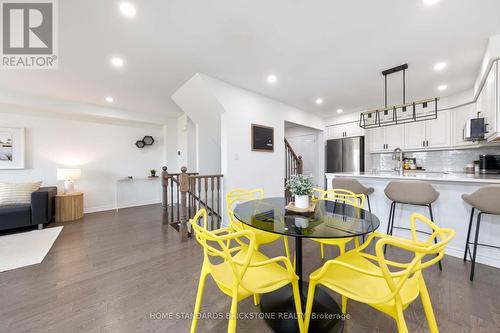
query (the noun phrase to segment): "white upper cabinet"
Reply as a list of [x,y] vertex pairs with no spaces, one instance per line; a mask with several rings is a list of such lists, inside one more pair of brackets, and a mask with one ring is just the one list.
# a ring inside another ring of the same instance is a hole
[[342,138],[344,135],[344,130],[342,126],[340,125],[336,126],[328,126],[327,129],[327,138],[330,139],[335,139]]
[[368,130],[367,135],[367,141],[368,147],[370,152],[388,152],[393,150],[398,147],[403,148],[404,142],[404,126],[400,125],[395,126],[379,127]]
[[452,129],[452,145],[458,147],[471,146],[475,146],[479,144],[479,142],[465,141],[463,137],[465,124],[466,124],[467,120],[472,119],[477,117],[477,113],[474,105],[468,105],[458,108],[454,109],[450,111],[452,120],[451,131]]
[[487,125],[487,130],[488,132],[487,137],[494,133],[496,125],[496,65],[494,65],[487,78],[485,85],[483,89],[483,110],[485,118]]
[[438,148],[451,147],[451,122],[450,111],[440,111],[436,119],[429,120],[405,124],[405,149],[415,149]]
[[438,148],[447,147],[451,146],[451,122],[450,111],[443,111],[438,113],[437,119],[425,121],[426,129],[426,147],[433,148]]
[[498,104],[498,95],[499,91],[498,82],[498,61],[493,66],[487,77],[483,88],[478,98],[476,105],[476,111],[481,112],[481,116],[485,118],[487,134],[486,132],[486,138],[489,139],[489,138],[497,135],[498,127],[498,113],[499,109]]
[[360,127],[358,122],[356,122],[354,123],[345,124],[344,126],[346,137],[348,137],[362,136],[366,133],[364,133],[364,129]]
[[404,125],[405,129],[405,142],[404,149],[414,149],[425,148],[426,132],[426,125],[424,121],[409,123]]
[[364,136],[364,130],[360,127],[358,122],[354,122],[350,123],[341,124],[337,125],[327,126],[326,130],[327,134],[327,139],[336,139],[348,137],[360,136]]
[[404,126],[402,125],[394,125],[396,126],[391,126],[385,127],[385,133],[386,149],[390,151],[394,150],[396,148],[403,148],[404,146]]
[[385,129],[386,128],[381,128],[377,127],[379,128],[374,128],[367,130],[367,134],[366,139],[368,147],[370,152],[382,152],[386,150]]

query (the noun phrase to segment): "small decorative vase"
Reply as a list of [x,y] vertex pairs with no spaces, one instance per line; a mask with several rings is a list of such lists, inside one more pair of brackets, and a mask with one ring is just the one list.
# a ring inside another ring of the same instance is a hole
[[305,209],[309,207],[309,196],[307,195],[295,195],[295,199],[294,201],[295,207],[301,209]]

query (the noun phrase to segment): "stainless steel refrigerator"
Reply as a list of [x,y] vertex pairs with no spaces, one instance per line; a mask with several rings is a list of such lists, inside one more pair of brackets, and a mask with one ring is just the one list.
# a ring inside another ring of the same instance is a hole
[[365,167],[364,160],[365,162],[364,143],[364,137],[352,137],[341,139],[327,140],[326,147],[326,154],[325,158],[326,164],[326,173],[352,172],[363,172]]

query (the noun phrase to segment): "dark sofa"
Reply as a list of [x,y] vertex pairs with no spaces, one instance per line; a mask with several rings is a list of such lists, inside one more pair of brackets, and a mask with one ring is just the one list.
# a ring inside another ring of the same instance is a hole
[[43,225],[52,221],[55,213],[55,196],[57,193],[57,187],[43,187],[31,194],[31,204],[21,204],[0,206],[0,230],[4,230],[29,226],[38,226],[39,229],[43,228]]

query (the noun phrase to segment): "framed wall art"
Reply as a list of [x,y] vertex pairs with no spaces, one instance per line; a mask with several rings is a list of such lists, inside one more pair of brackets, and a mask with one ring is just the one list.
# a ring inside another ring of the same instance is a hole
[[274,152],[274,128],[272,127],[254,124],[251,124],[251,147],[252,151],[270,152]]
[[25,128],[8,128],[0,127],[0,169],[25,169]]

